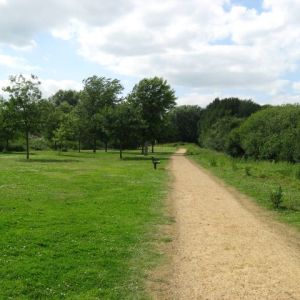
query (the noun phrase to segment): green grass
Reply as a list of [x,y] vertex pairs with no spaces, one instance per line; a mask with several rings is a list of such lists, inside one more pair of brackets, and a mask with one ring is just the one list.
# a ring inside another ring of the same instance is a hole
[[162,161],[157,170],[153,170],[151,160],[146,159],[135,152],[125,152],[123,161],[119,160],[118,153],[67,153],[35,152],[29,162],[24,160],[24,154],[0,154],[0,276],[0,299],[147,299],[144,285],[148,270],[156,264],[160,258],[154,247],[155,240],[160,238],[156,235],[157,225],[166,222],[163,213],[164,200],[166,196],[168,177],[165,167],[172,149],[161,148],[156,156]]
[[[279,219],[295,226],[300,230],[300,165],[283,162],[274,163],[266,161],[258,161],[239,159],[234,159],[222,153],[200,148],[195,145],[186,145],[189,157],[205,168],[210,170],[213,174],[222,179],[228,184],[233,186],[243,193],[256,200],[259,204],[268,209],[276,211]],[[283,201],[281,209],[275,210],[270,199],[272,193],[277,190],[281,185],[283,192]]]

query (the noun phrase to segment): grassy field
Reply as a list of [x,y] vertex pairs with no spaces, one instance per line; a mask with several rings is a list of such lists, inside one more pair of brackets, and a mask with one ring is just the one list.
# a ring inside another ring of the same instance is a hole
[[[222,153],[200,148],[195,145],[184,145],[188,150],[189,157],[205,168],[210,170],[213,174],[222,179],[228,184],[233,186],[243,193],[253,198],[261,205],[268,209],[274,210],[278,213],[278,217],[282,220],[295,226],[300,230],[300,165],[283,162],[274,163],[266,161],[258,161],[239,159],[234,159]],[[275,210],[269,196],[281,186],[283,193],[283,201],[280,209]]]
[[157,225],[167,221],[163,214],[164,201],[167,190],[168,177],[165,168],[171,149],[162,148],[156,150],[164,152],[154,155],[162,161],[157,171],[153,170],[151,161],[141,156],[136,152],[125,152],[123,161],[119,161],[119,153],[67,153],[35,152],[29,162],[24,160],[24,154],[0,154],[0,295],[0,299],[147,299],[144,289],[144,282],[147,275],[147,270],[157,263],[160,258],[153,244],[164,239],[157,234]]

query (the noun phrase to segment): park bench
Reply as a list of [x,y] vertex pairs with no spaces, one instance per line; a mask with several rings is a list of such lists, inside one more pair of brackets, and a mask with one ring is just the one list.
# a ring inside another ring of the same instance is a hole
[[157,165],[160,164],[160,161],[157,159],[153,157],[152,156],[152,161],[154,169],[157,169]]

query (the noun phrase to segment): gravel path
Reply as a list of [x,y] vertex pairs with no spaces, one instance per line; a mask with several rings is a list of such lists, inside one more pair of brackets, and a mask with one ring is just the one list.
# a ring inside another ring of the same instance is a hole
[[[175,239],[172,245],[172,277],[164,294],[160,299],[265,299],[300,299],[300,249],[286,235],[272,226],[272,222],[261,218],[252,209],[242,204],[236,195],[190,161],[183,154],[185,150],[180,150],[177,155],[173,156],[170,168],[174,176],[174,180],[171,199],[173,207],[173,214],[176,220]],[[294,238],[298,241],[299,236],[296,232]]]

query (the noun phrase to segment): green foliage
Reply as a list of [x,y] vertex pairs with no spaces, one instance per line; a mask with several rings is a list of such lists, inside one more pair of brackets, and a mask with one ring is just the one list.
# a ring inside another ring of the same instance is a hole
[[199,106],[188,105],[179,106],[174,108],[170,113],[170,121],[172,126],[173,132],[174,136],[173,137],[174,141],[180,141],[185,142],[196,143],[198,138],[198,124],[201,116],[202,110]]
[[230,98],[221,100],[217,98],[202,111],[199,123],[199,132],[198,143],[202,146],[216,150],[220,151],[224,151],[227,147],[228,142],[230,133],[233,129],[239,127],[243,120],[253,113],[259,110],[260,106],[250,100],[241,100],[237,98]]
[[274,208],[278,209],[280,208],[283,201],[283,193],[282,188],[280,185],[277,189],[272,191],[270,195],[270,200],[272,203],[274,207]]
[[30,79],[26,79],[23,75],[19,75],[15,76],[10,76],[10,85],[2,89],[9,94],[9,104],[11,108],[12,113],[16,122],[15,127],[23,131],[25,136],[26,144],[26,158],[29,159],[29,135],[38,131],[40,120],[40,114],[38,105],[41,99],[41,92],[39,88],[40,83],[35,75],[31,75]]
[[97,139],[103,137],[107,139],[106,133],[103,122],[104,122],[106,113],[109,108],[114,107],[121,100],[120,95],[123,91],[123,87],[120,82],[116,79],[110,79],[103,77],[92,76],[84,80],[84,88],[80,96],[80,112],[81,116],[86,120],[86,128],[88,133],[91,137],[93,141],[93,148],[94,152],[96,151]]
[[145,123],[145,127],[143,127],[140,134],[142,143],[149,142],[154,142],[159,136],[164,123],[167,112],[175,106],[175,92],[170,86],[167,81],[161,78],[156,77],[152,78],[146,78],[142,80],[136,85],[134,87],[132,91],[128,97],[128,102],[141,110],[142,119],[143,119]]
[[16,135],[17,131],[16,125],[17,121],[14,112],[13,108],[12,103],[5,101],[4,100],[4,99],[0,97],[0,147],[4,152],[9,150],[9,141],[13,139]]
[[300,181],[300,167],[298,167],[295,172],[295,178],[299,179]]
[[228,139],[231,131],[242,123],[242,119],[241,119],[234,117],[228,116],[226,116],[216,121],[206,132],[202,134],[203,144],[204,147],[210,148],[219,151],[224,151],[228,142]]
[[217,167],[217,163],[216,159],[212,158],[211,160],[210,158],[210,166],[213,167]]
[[127,102],[122,102],[115,107],[111,109],[106,120],[106,124],[105,126],[116,140],[119,145],[120,153],[120,157],[122,160],[122,150],[125,145],[135,141],[138,139],[140,130],[145,126],[144,120],[143,120],[140,108],[134,106]]
[[245,170],[245,175],[247,176],[251,176],[251,167],[247,166],[246,166],[244,170]]
[[31,149],[36,150],[40,150],[38,151],[45,150],[49,150],[49,145],[46,139],[42,137],[32,137],[31,142]]
[[57,107],[61,106],[62,105],[67,104],[72,107],[75,107],[79,102],[80,97],[80,93],[76,91],[72,90],[60,90],[54,94],[49,100]]
[[256,158],[256,159],[279,160],[285,160],[291,162],[296,162],[300,160],[300,105],[283,105],[285,106],[271,107],[262,110],[249,117],[234,134],[231,138],[234,143],[239,145],[243,150],[246,156]]
[[169,155],[155,154],[162,161],[158,172],[153,172],[150,160],[140,160],[136,152],[126,152],[126,159],[119,161],[117,153],[76,153],[34,152],[28,164],[20,154],[0,154],[0,185],[1,189],[0,206],[1,210],[0,227],[0,248],[1,252],[0,275],[0,299],[147,299],[144,282],[148,271],[157,263],[160,256],[155,251],[153,245],[162,238],[157,233],[157,227],[165,222],[163,216],[163,205],[166,193],[168,173],[165,169]]

